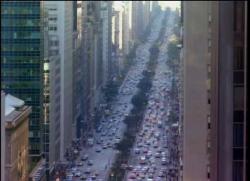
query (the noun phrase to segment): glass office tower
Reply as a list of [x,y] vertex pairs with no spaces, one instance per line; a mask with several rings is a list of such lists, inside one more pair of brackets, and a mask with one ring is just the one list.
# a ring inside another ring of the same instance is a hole
[[41,10],[40,12],[41,5],[40,1],[25,2],[21,1],[12,2],[8,1],[1,1],[1,88],[7,93],[9,93],[25,101],[26,105],[32,106],[32,111],[29,126],[30,155],[33,161],[35,161],[39,159],[41,155],[41,140],[40,138],[41,134],[42,112],[42,83],[43,79],[42,74],[43,56],[41,22]]

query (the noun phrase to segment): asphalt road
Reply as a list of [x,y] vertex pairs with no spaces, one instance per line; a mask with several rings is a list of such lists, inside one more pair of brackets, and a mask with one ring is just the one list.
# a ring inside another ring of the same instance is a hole
[[[116,155],[117,151],[112,147],[117,140],[117,138],[122,138],[124,132],[126,127],[123,121],[125,117],[129,114],[132,107],[131,103],[131,99],[136,93],[138,89],[136,87],[142,77],[142,73],[146,68],[146,64],[149,60],[149,50],[153,43],[158,38],[159,32],[161,28],[161,23],[163,16],[163,14],[153,22],[152,30],[147,42],[143,44],[138,46],[136,53],[135,64],[129,71],[124,81],[119,90],[119,93],[116,100],[113,103],[111,107],[110,114],[106,119],[101,122],[101,131],[94,134],[94,145],[91,147],[83,148],[76,162],[80,162],[80,158],[85,154],[89,155],[88,156],[88,160],[91,160],[93,164],[92,166],[88,166],[86,161],[84,161],[83,166],[78,166],[77,168],[80,172],[82,177],[84,174],[88,180],[92,180],[89,178],[94,174],[92,173],[97,173],[97,180],[104,180],[107,178],[108,174]],[[90,174],[86,174],[83,172],[87,170],[90,169],[91,173]],[[73,180],[80,180],[80,177],[73,177]],[[95,152],[98,148],[101,152]],[[111,147],[107,146],[110,143]],[[108,147],[106,148],[102,148],[106,146]],[[71,170],[69,174],[73,172]],[[97,143],[100,142],[100,144]]]
[[170,36],[172,35],[173,17],[171,17],[167,23],[167,27],[164,38],[162,46],[160,47],[160,51],[154,77],[148,106],[145,113],[144,118],[142,125],[142,128],[138,134],[129,162],[130,170],[126,172],[125,180],[130,181],[143,181],[147,180],[160,181],[171,180],[168,173],[169,169],[173,169],[174,165],[171,160],[170,149],[176,145],[172,144],[172,135],[173,133],[170,128],[172,126],[168,120],[168,116],[170,108],[170,96],[168,92],[171,88],[172,76],[171,70],[169,68],[166,64],[167,54],[167,48]]

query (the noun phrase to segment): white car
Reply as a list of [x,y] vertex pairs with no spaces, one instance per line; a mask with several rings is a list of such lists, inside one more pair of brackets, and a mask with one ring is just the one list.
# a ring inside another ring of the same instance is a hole
[[80,177],[81,175],[81,171],[80,173],[79,171],[75,173],[76,178],[77,177]]
[[146,162],[146,157],[145,156],[141,156],[140,159],[140,164],[145,164],[146,163],[145,160]]
[[76,172],[77,170],[76,166],[75,168],[74,166],[72,169],[72,172]]
[[86,168],[88,169],[84,170],[84,173],[88,174],[92,173],[91,172],[90,168]]
[[83,166],[83,163],[82,162],[78,162],[77,165],[78,166]]

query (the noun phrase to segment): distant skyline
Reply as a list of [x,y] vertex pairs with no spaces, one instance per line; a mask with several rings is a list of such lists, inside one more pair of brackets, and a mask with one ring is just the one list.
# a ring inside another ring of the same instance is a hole
[[166,9],[164,8],[169,7],[172,9],[180,8],[180,1],[158,1],[160,6],[161,6],[162,9]]

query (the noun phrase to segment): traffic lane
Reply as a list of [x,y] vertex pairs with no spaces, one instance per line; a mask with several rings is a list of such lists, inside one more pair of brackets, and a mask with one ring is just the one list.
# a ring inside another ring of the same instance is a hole
[[[96,154],[94,153],[96,152],[93,152],[95,148],[89,149],[92,150],[88,152],[87,150],[88,154],[89,152],[89,159],[92,160],[93,160],[93,165],[92,167],[96,168],[97,170],[98,168],[95,163],[97,162],[94,161],[94,157],[97,158],[98,158]],[[134,87],[139,79],[141,77],[135,76],[139,78],[138,79],[133,81],[132,82],[133,84],[134,82],[134,85],[131,84],[131,82],[131,81],[130,80],[127,86],[131,86]],[[137,73],[134,74],[139,75],[140,72],[142,72],[142,71],[145,67],[145,63],[140,66],[139,67],[141,68],[137,69],[137,70],[141,70],[139,72],[137,71],[135,72]],[[139,55],[145,53],[147,52],[142,52],[141,54],[140,52],[138,53]],[[102,169],[103,169],[103,165],[99,168]],[[104,163],[107,162],[107,160],[105,161],[105,160],[103,161]],[[108,154],[107,157],[107,158],[110,157]],[[128,100],[129,98],[127,97],[126,99]],[[111,158],[113,156],[111,153]],[[125,82],[125,86],[126,88],[126,84]],[[105,153],[105,151],[102,152]]]
[[[159,82],[157,81],[164,77],[160,76],[164,74],[161,74],[155,77],[156,81],[154,82],[157,87],[155,90],[156,93],[152,95],[151,99],[154,99],[154,97],[160,97],[157,95],[159,95],[158,91],[161,90],[162,90],[163,87],[165,82],[163,81]],[[143,144],[144,149],[145,148],[148,147],[151,149],[148,151],[151,151],[153,156],[156,154],[159,149],[159,148],[150,147],[145,144]],[[160,132],[160,133],[164,134],[164,131],[160,130],[156,127],[153,127],[151,126],[148,132],[151,134],[156,131]],[[156,111],[156,120],[162,120],[162,117],[163,115],[159,113],[158,109],[155,107],[153,107],[155,113]],[[166,167],[162,165],[161,165],[159,161],[157,161],[155,166],[154,163],[150,164],[146,164],[149,165],[152,167],[154,164],[155,168],[161,169]],[[160,173],[156,173],[153,175],[154,179],[157,179],[160,174],[161,176],[161,171],[158,172]],[[139,157],[134,155],[134,162],[140,163],[139,162]],[[160,139],[161,144],[159,145],[164,145],[164,144],[166,140]],[[141,142],[145,143],[146,141],[146,139],[138,141]],[[165,149],[163,148],[165,147],[160,147],[161,150]],[[147,114],[149,112],[146,112],[146,116]],[[147,120],[146,118],[145,123]],[[149,176],[148,174],[147,176]],[[162,106],[161,107],[162,109]],[[145,154],[144,155],[145,157]]]

